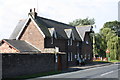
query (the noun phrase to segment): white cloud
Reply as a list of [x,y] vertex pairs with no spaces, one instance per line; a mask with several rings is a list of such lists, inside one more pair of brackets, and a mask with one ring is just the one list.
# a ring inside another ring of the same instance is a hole
[[[96,20],[96,25],[98,26],[96,30],[100,29],[101,28],[98,28],[102,26],[104,22],[117,19],[117,2],[120,0],[38,0],[38,11],[39,16],[43,16],[44,17],[53,19],[59,21],[67,23],[75,19],[80,18],[87,18],[85,17],[95,18]],[[20,19],[27,18],[27,14],[28,14],[30,8],[36,8],[37,6],[37,0],[0,0],[0,11],[1,9],[0,18],[0,38],[8,38],[12,32],[15,27],[17,23]]]

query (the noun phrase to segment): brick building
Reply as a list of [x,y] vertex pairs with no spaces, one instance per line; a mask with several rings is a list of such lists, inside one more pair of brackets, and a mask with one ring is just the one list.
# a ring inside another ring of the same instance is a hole
[[[23,20],[20,20],[18,24],[10,37],[10,39],[6,40],[2,40],[1,43],[0,49],[0,53],[20,53],[24,52],[29,53],[29,52],[38,53],[53,53],[64,54],[66,55],[67,63],[68,66],[72,66],[77,65],[77,60],[84,61],[91,61],[92,59],[93,52],[92,51],[92,42],[90,38],[90,34],[92,31],[92,26],[88,25],[89,26],[75,26],[77,27],[72,26],[56,21],[38,16],[36,12],[35,13],[35,9],[33,10],[30,9],[30,11],[28,15],[28,18]],[[21,47],[22,49],[21,51]],[[12,44],[13,43],[15,44]],[[22,45],[19,45],[20,44]]]

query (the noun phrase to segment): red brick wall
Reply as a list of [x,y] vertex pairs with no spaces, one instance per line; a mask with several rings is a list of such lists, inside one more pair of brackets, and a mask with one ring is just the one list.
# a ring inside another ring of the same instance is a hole
[[31,22],[29,24],[24,30],[21,37],[18,39],[23,40],[24,40],[30,43],[39,49],[42,50],[44,49],[44,37],[43,36],[38,29],[34,24],[31,20]]
[[45,38],[45,48],[52,48],[59,47],[60,52],[66,52],[66,40],[64,39],[54,39],[53,44],[51,44],[51,38]]
[[66,62],[68,59],[67,60],[68,55],[67,57],[68,52],[71,53],[72,51],[72,61],[70,61],[68,62],[68,66],[73,66],[77,65],[76,61],[77,63],[77,58],[76,60],[75,55],[77,55],[78,51],[80,55],[81,53],[81,47],[79,46],[78,48],[77,43],[79,41],[74,40],[76,41],[73,40],[72,44],[73,43],[72,45],[68,45],[68,40],[64,39],[54,39],[54,43],[52,45],[51,42],[51,38],[45,38],[45,48],[52,48],[59,47],[59,51],[62,52],[66,52]]
[[[86,33],[85,35],[84,42],[82,44],[82,55],[85,56],[85,54],[88,55],[90,54],[92,60],[92,53],[93,55],[92,46],[92,41],[90,39],[89,33]],[[86,44],[86,41],[88,41],[88,44]],[[87,57],[88,57],[88,56],[87,55]]]
[[6,43],[3,43],[0,47],[0,53],[18,53],[18,51],[11,47]]

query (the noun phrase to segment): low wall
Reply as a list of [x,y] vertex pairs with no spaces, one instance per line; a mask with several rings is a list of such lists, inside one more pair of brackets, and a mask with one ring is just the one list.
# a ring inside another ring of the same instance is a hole
[[[19,53],[15,54],[11,53],[12,54],[8,53],[10,54],[1,54],[2,56],[2,77],[5,78],[10,78],[18,76],[29,75],[39,73],[46,72],[55,71],[56,69],[55,55],[53,54],[45,54],[47,53],[43,54],[17,54]],[[65,55],[59,55],[63,57],[61,59],[62,65],[63,63],[62,69],[66,68],[66,65],[64,65],[66,61],[65,59]]]

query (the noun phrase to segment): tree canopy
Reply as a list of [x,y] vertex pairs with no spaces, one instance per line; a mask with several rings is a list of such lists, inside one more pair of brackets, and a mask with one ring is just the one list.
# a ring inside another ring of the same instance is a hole
[[120,22],[116,21],[109,21],[111,22],[106,22],[103,27],[104,28],[109,28],[115,31],[117,35],[120,35]]
[[92,19],[86,18],[84,19],[77,19],[71,22],[69,22],[69,25],[74,26],[78,26],[81,25],[79,26],[84,25],[91,25],[95,24],[95,19],[94,18]]
[[120,30],[120,22],[116,21],[109,21],[111,22],[106,22],[103,26],[103,27],[100,31],[100,32],[95,34],[95,48],[96,52],[95,50],[94,53],[97,52],[100,56],[105,57],[106,55],[106,50],[108,49],[110,52],[110,58],[114,60],[119,59],[120,61],[120,39],[118,31],[119,32],[118,30]]

